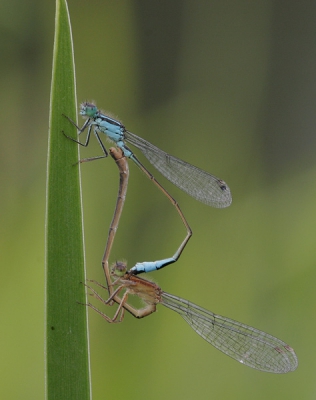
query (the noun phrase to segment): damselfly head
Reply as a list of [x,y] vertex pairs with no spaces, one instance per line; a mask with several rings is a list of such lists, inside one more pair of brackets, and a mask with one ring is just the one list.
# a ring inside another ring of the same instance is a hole
[[79,110],[80,115],[85,116],[89,118],[93,118],[96,114],[98,111],[98,110],[95,104],[87,102],[83,102],[80,106],[80,112]]
[[119,277],[123,276],[126,272],[127,270],[127,266],[125,262],[121,261],[116,261],[111,267],[111,275],[114,276]]

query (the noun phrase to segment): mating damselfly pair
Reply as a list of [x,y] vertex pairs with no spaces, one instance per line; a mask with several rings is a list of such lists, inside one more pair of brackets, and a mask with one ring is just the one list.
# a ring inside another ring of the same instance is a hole
[[[156,305],[161,304],[179,313],[201,337],[229,356],[246,365],[265,372],[284,373],[295,370],[298,364],[297,358],[293,349],[284,342],[268,334],[241,323],[213,313],[179,297],[166,293],[156,284],[135,275],[160,269],[178,260],[192,233],[190,228],[179,206],[173,197],[169,194],[143,165],[128,147],[125,142],[130,143],[142,151],[149,161],[170,181],[193,197],[209,205],[220,208],[226,207],[231,204],[231,196],[229,188],[225,182],[206,172],[196,167],[166,153],[150,143],[126,130],[123,124],[99,111],[93,103],[83,103],[80,110],[80,114],[88,119],[81,128],[68,118],[77,128],[79,134],[88,129],[87,137],[85,143],[81,143],[70,137],[70,139],[84,146],[88,146],[92,128],[103,152],[102,156],[81,160],[82,162],[106,157],[108,153],[99,135],[104,134],[117,145],[122,154],[111,148],[111,155],[116,160],[120,173],[120,184],[117,202],[102,263],[107,281],[107,286],[96,284],[109,291],[109,298],[105,300],[92,288],[87,285],[93,295],[107,305],[118,304],[118,308],[113,318],[107,316],[90,303],[87,304],[99,313],[108,322],[123,321],[125,309],[139,319],[156,311]],[[109,269],[108,260],[121,214],[127,189],[128,175],[128,169],[126,157],[132,159],[141,170],[150,178],[175,206],[187,230],[187,235],[173,257],[151,262],[138,263],[129,270],[124,262],[117,262]],[[128,303],[128,295],[136,295],[144,301],[145,307],[137,309]]]

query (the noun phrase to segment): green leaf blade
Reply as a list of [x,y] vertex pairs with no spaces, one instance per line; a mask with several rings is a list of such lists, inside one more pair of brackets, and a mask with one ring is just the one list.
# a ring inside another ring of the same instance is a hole
[[46,399],[89,399],[91,395],[90,384],[90,374],[86,308],[79,303],[86,303],[84,286],[81,282],[85,280],[83,233],[80,176],[79,165],[74,165],[78,160],[78,146],[63,136],[62,131],[76,138],[76,130],[62,114],[66,114],[75,120],[76,110],[76,95],[73,47],[69,15],[66,0],[57,0],[56,7],[55,34],[51,94],[47,175],[46,247]]

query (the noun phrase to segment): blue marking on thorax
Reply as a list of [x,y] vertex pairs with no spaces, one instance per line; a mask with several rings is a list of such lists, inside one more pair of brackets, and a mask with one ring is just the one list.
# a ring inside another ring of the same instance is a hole
[[115,124],[110,120],[102,118],[97,118],[94,123],[99,131],[107,135],[109,138],[115,142],[117,142],[123,139],[124,135],[124,126]]
[[123,124],[116,120],[102,114],[97,118],[96,117],[93,123],[92,123],[97,131],[104,134],[118,146],[124,153],[126,157],[130,158],[133,154],[127,147],[124,142],[124,134],[125,128]]

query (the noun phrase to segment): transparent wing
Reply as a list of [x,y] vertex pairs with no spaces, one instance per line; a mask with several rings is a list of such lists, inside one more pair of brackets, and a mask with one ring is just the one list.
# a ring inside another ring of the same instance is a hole
[[162,292],[161,299],[161,304],[177,312],[189,323],[194,330],[208,342],[227,355],[248,366],[262,371],[276,373],[285,373],[293,371],[297,368],[298,364],[297,356],[292,348],[282,341],[268,334],[241,323],[213,313],[202,308],[188,301],[164,292]]
[[147,141],[128,131],[125,131],[125,140],[139,149],[156,169],[170,181],[175,185],[196,199],[208,205],[219,208],[228,207],[232,201],[230,190],[225,182],[210,174],[196,167],[161,150]]

